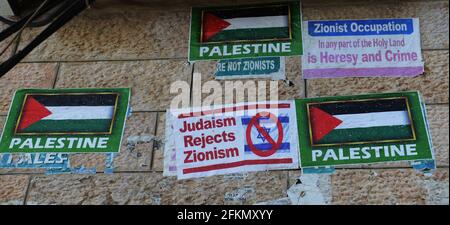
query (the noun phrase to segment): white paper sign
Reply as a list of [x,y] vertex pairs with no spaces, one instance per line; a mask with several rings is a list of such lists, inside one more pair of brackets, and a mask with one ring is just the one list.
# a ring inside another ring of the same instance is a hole
[[420,32],[418,19],[373,19],[369,20],[344,20],[322,21],[304,21],[304,54],[302,58],[302,63],[303,77],[307,79],[314,78],[362,77],[387,76],[393,77],[398,76],[416,76],[424,73],[424,65],[421,52]]
[[290,101],[244,103],[233,105],[225,105],[212,108],[190,109],[172,112],[175,117],[173,124],[173,136],[175,140],[174,148],[175,152],[177,176],[182,179],[240,172],[282,169],[293,169],[299,167],[298,158],[298,140],[295,109],[295,103]]

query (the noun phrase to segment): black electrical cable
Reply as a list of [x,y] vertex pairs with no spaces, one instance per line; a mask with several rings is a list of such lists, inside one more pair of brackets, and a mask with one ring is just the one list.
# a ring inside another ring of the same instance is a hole
[[[56,17],[61,14],[61,13],[67,6],[67,4],[63,4],[68,2],[66,1],[49,1],[44,8],[38,15],[37,17],[32,20],[28,25],[27,23],[27,27],[36,27],[43,26],[47,24],[53,20]],[[17,20],[5,18],[5,17],[0,16],[0,21],[1,21],[9,25],[13,25],[18,22],[24,18],[29,18],[29,16],[33,14],[33,11],[26,14],[28,15],[22,16],[15,16],[15,18],[19,18]]]
[[0,65],[0,79],[4,75],[24,58],[36,47],[69,21],[88,7],[88,4],[90,4],[95,0],[75,0],[77,1],[67,0],[73,3],[64,10],[62,14],[56,18],[53,22],[46,27],[44,31],[43,31],[25,47]]
[[42,15],[38,17],[30,23],[29,27],[38,27],[47,25],[49,23],[59,15],[60,15],[70,2],[64,1],[58,5],[54,6],[56,7],[51,8],[45,13]]
[[32,15],[29,15],[12,24],[7,28],[0,33],[0,42],[4,40],[11,35],[19,30],[26,22],[31,16]]
[[17,22],[19,21],[16,21],[6,18],[2,16],[0,16],[0,21],[8,25],[12,25]]
[[[14,33],[18,31],[24,26],[28,26],[33,22],[28,21],[33,14],[34,13],[30,13],[30,14],[24,17],[7,28],[0,33],[0,42],[4,40],[8,37]],[[57,4],[51,1],[48,1],[43,7],[36,15],[35,17],[41,16],[43,14],[48,12],[49,11],[53,11],[57,12],[61,13],[64,8],[68,7],[70,1],[57,2],[59,3]],[[47,16],[48,19],[53,19],[59,14],[57,14],[52,13],[52,14]],[[45,22],[47,21],[43,21],[41,22]],[[46,24],[41,24],[44,25]],[[56,11],[55,10],[56,7]]]
[[[23,23],[22,23],[21,27],[13,26],[14,29],[18,29],[18,31],[17,33],[11,41],[5,47],[0,53],[0,56],[4,54],[9,47],[18,39],[21,33],[30,22],[36,17],[49,2],[49,0],[45,0],[44,2],[39,5],[39,6],[27,20]],[[9,32],[9,30],[5,31],[8,32]],[[4,39],[6,38],[5,36]],[[4,33],[3,31],[2,33]]]
[[[27,27],[38,27],[46,25],[52,21],[55,17],[61,14],[61,13],[64,9],[64,4],[63,6],[64,1],[58,0],[50,0],[48,4],[46,5],[48,5],[40,15],[34,19],[28,24],[27,23]],[[22,19],[26,17],[29,17],[32,13],[33,12],[29,12],[25,14],[23,13],[20,15],[16,15],[19,19],[15,20],[0,16],[0,21],[1,21],[9,25],[12,25],[16,23]]]

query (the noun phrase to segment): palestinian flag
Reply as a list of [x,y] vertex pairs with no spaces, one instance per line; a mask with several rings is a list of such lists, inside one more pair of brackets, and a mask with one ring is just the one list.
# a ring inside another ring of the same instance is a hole
[[276,39],[290,39],[289,18],[289,5],[278,5],[276,6],[252,7],[237,9],[227,9],[203,11],[202,26],[202,38],[201,42],[215,42],[238,41],[253,40]]
[[109,133],[111,128],[112,120],[114,116],[116,103],[118,96],[116,93],[100,94],[57,94],[56,95],[34,94],[26,95],[16,131],[17,134],[36,133]]
[[312,145],[353,143],[358,142],[372,142],[414,139],[414,134],[409,115],[407,103],[405,98],[397,98],[393,99],[383,99],[360,101],[337,102],[329,103],[315,103],[309,105],[309,111],[312,139]]

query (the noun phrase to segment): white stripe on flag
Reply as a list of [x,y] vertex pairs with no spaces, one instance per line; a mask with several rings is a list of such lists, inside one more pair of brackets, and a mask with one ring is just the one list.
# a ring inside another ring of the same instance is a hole
[[226,28],[225,30],[248,29],[253,28],[269,28],[284,27],[288,27],[288,17],[285,15],[281,16],[276,16],[254,17],[247,17],[237,18],[227,19],[225,20],[231,24],[231,25]]
[[335,128],[336,129],[364,128],[371,127],[388,126],[409,125],[410,123],[408,113],[407,111],[391,111],[389,112],[362,113],[358,114],[352,114],[332,115],[335,117],[343,121],[340,125]]
[[53,113],[47,117],[43,118],[43,120],[74,120],[95,119],[111,119],[113,116],[114,106],[65,106],[59,107],[45,107]]

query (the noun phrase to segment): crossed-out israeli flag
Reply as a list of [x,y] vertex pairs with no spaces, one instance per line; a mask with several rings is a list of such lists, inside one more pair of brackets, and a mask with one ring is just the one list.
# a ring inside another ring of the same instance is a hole
[[[279,114],[278,119],[282,126],[283,137],[282,142],[276,153],[290,153],[289,119],[290,120],[288,113],[284,114]],[[272,144],[265,138],[262,132],[257,129],[254,124],[251,124],[251,134],[252,142],[255,148],[261,151],[267,151],[273,148]],[[274,142],[277,142],[279,136],[279,132],[276,124],[274,120],[268,117],[262,117],[258,119],[259,126],[272,138]],[[246,133],[248,127],[252,118],[253,117],[242,117],[241,119],[244,130],[244,133]],[[245,146],[245,154],[253,154],[247,140],[246,139]]]

